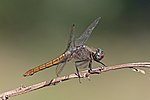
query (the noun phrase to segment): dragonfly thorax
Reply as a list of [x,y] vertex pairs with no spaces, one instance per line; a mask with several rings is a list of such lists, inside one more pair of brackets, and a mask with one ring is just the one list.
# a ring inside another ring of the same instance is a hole
[[82,49],[87,47],[84,45],[79,45],[81,46],[77,46],[76,49],[79,49],[77,50]]
[[80,45],[82,46],[77,46],[73,48],[72,47],[72,52],[75,52],[81,49],[83,49],[87,47],[84,45]]
[[104,56],[104,51],[102,49],[98,48],[98,50],[97,48],[95,53],[93,53],[93,59],[96,61],[100,61]]

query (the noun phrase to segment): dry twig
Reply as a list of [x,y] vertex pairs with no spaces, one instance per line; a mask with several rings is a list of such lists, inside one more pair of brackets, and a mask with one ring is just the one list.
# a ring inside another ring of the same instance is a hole
[[[49,86],[56,85],[58,83],[72,79],[78,78],[79,77],[75,74],[71,74],[66,76],[56,78],[48,81],[46,81],[39,83],[29,86],[26,87],[22,86],[4,93],[0,94],[0,98],[3,100],[7,100],[10,97],[19,95],[33,91],[44,87]],[[144,74],[146,73],[142,70],[138,69],[138,67],[145,68],[150,68],[150,62],[139,62],[137,63],[133,63],[123,64],[111,66],[105,67],[101,67],[93,69],[92,75],[93,74],[100,74],[100,73],[109,71],[114,70],[126,68],[132,68],[134,71],[139,72]],[[81,79],[82,78],[89,77],[90,74],[91,76],[91,73],[88,73],[88,70],[87,70],[80,72]]]

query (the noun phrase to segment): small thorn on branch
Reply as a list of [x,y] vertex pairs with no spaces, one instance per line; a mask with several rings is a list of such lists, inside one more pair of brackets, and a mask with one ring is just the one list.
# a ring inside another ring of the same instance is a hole
[[142,74],[146,74],[144,70],[142,70],[137,68],[135,69],[131,69],[135,72],[138,72]]

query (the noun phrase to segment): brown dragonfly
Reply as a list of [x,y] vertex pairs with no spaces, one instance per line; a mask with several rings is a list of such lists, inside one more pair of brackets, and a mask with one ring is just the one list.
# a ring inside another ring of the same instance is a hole
[[75,66],[78,77],[80,78],[79,71],[79,67],[83,66],[88,68],[89,72],[92,72],[92,62],[95,61],[105,66],[101,61],[101,60],[104,56],[104,51],[102,49],[98,48],[97,49],[91,48],[85,45],[85,43],[88,39],[90,36],[92,32],[99,22],[99,20],[102,18],[98,17],[97,19],[93,21],[83,33],[82,35],[77,38],[74,38],[74,33],[75,25],[72,25],[70,33],[70,35],[68,43],[67,48],[63,54],[56,58],[41,65],[31,69],[27,71],[24,75],[25,76],[29,76],[44,69],[49,68],[55,65],[57,65],[56,70],[57,77],[60,74],[64,67],[66,63],[72,60],[73,59],[75,59]]

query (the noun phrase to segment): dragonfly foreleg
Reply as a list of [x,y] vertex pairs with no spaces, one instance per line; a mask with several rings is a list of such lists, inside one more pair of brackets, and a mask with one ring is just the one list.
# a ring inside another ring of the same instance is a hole
[[[91,74],[99,74],[99,72],[96,72],[92,70],[92,60],[91,60],[88,67],[89,67],[88,73],[89,72]],[[99,64],[100,62],[103,66],[107,66],[106,65],[99,61]]]
[[92,60],[90,60],[88,68],[89,68],[88,72],[91,74],[97,74],[95,73],[99,74],[98,73],[93,71],[92,68]]
[[101,64],[106,67],[106,66],[103,62],[99,61],[95,61]]
[[106,67],[106,66],[103,62],[99,61],[99,63]]

